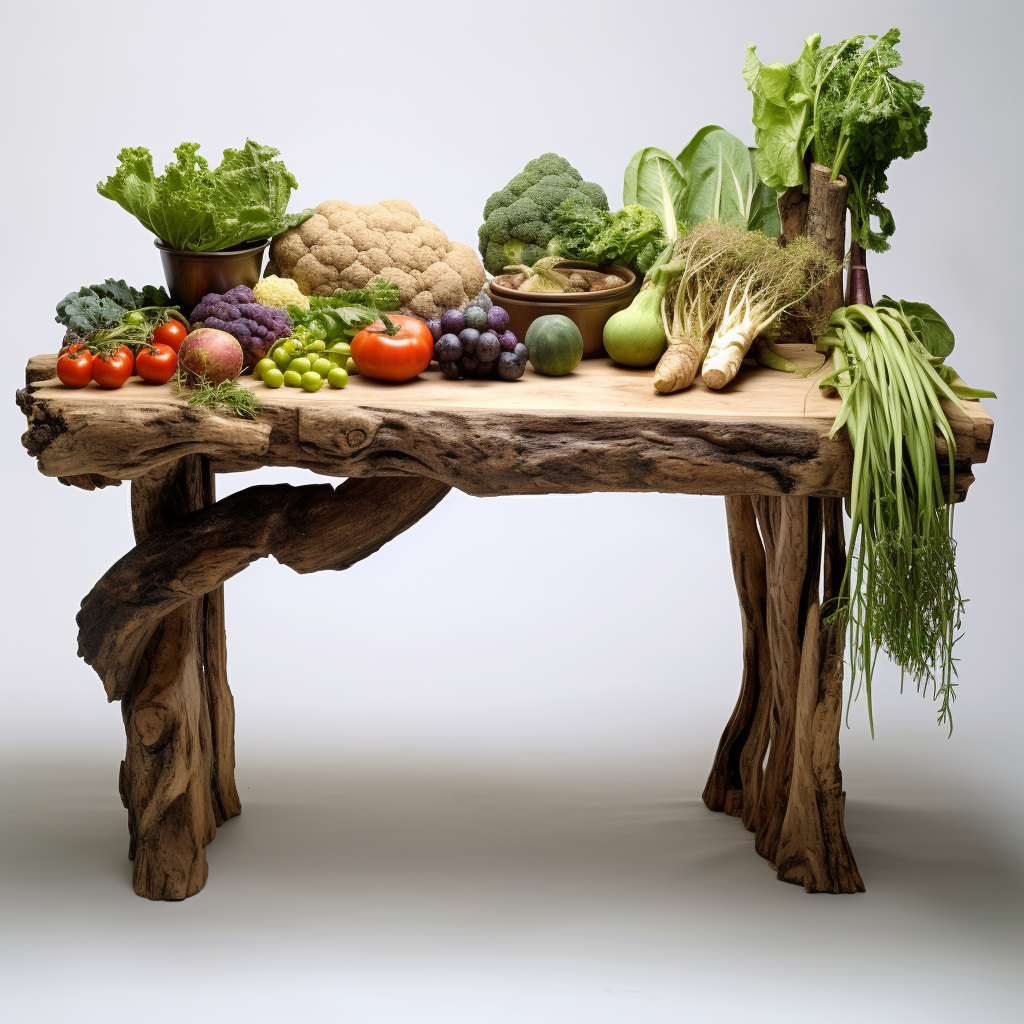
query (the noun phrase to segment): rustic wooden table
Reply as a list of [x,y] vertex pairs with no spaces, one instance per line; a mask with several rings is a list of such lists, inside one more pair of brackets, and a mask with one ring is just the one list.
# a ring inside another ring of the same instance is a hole
[[[749,367],[722,393],[701,386],[668,397],[653,392],[650,370],[629,371],[600,358],[586,361],[568,378],[546,378],[529,372],[520,382],[442,380],[436,370],[400,387],[355,377],[344,391],[260,390],[261,412],[255,423],[186,406],[172,387],[150,387],[134,378],[119,391],[67,390],[54,379],[55,356],[31,359],[18,401],[29,422],[22,441],[45,475],[88,489],[129,481],[136,545],[105,574],[82,603],[78,652],[100,675],[110,700],[121,700],[127,740],[119,787],[128,814],[135,892],[152,899],[181,899],[200,891],[208,877],[204,846],[240,807],[234,780],[233,699],[227,683],[223,583],[255,559],[271,555],[299,572],[347,568],[414,524],[454,487],[474,495],[646,491],[726,495],[732,561],[742,614],[744,665],[739,698],[723,733],[703,796],[708,808],[740,816],[780,878],[814,891],[854,893],[864,888],[844,832],[838,737],[842,702],[843,632],[825,622],[846,566],[841,500],[848,491],[853,456],[846,438],[828,439],[839,402],[820,393],[821,369],[805,378]],[[972,480],[972,466],[986,460],[993,422],[976,402],[947,410],[956,438],[956,490],[962,500]],[[288,465],[347,480],[340,484],[254,486],[216,502],[215,473]],[[820,358],[795,345],[788,354],[811,366]]]

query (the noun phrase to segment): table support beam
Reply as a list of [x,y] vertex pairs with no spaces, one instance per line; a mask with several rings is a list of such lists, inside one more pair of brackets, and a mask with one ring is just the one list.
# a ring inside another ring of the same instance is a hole
[[839,596],[846,562],[841,503],[837,498],[761,497],[726,497],[731,555],[743,622],[744,664],[739,698],[721,739],[703,797],[708,808],[738,816],[755,836],[755,849],[777,868],[779,879],[802,885],[809,892],[851,893],[865,890],[844,830],[844,805],[838,736],[842,712],[842,687],[845,632],[841,622],[827,622]]
[[137,543],[92,589],[79,612],[79,654],[100,674],[110,700],[121,700],[127,740],[120,776],[120,793],[127,810],[135,892],[150,899],[185,899],[204,887],[208,871],[204,847],[215,837],[217,826],[241,811],[234,779],[234,708],[226,672],[223,583],[254,560],[271,554],[300,573],[346,568],[375,551],[428,513],[449,491],[448,485],[424,478],[374,478],[329,485],[251,487],[215,503],[208,459],[191,455],[132,482],[132,507]]

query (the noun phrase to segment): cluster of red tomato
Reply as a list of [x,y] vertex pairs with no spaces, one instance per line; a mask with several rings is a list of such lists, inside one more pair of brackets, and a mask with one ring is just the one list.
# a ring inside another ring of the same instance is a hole
[[86,344],[73,344],[61,350],[56,369],[58,379],[68,387],[80,388],[94,382],[101,387],[111,389],[120,388],[134,372],[146,383],[162,384],[168,382],[174,375],[177,365],[178,351],[189,330],[183,324],[174,318],[156,327],[151,338],[139,347],[136,355],[128,345],[122,344],[110,351],[94,351]]

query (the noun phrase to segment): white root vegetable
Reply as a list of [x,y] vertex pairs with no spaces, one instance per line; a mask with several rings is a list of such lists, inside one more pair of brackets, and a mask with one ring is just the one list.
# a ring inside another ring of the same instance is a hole
[[718,389],[723,387],[735,377],[757,333],[754,325],[749,323],[740,327],[716,334],[710,346],[702,367],[702,379],[709,388]]
[[[785,313],[838,270],[835,260],[807,238],[798,238],[785,247],[766,235],[715,222],[700,224],[676,244],[675,261],[684,260],[684,271],[662,301],[662,314],[668,346],[656,370],[654,385],[659,392],[676,391],[691,385],[701,361],[704,384],[718,390],[733,380],[756,339]],[[776,357],[780,365],[788,361]]]

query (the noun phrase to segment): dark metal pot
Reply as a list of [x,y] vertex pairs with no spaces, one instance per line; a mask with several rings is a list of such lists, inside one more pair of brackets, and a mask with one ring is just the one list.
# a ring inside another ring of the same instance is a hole
[[265,252],[270,240],[265,239],[252,242],[239,249],[207,252],[194,252],[172,249],[157,239],[154,243],[159,250],[166,280],[173,303],[179,306],[183,314],[188,317],[204,295],[211,292],[222,293],[238,285],[253,287],[260,279]]
[[[487,290],[493,302],[506,310],[510,319],[509,327],[518,340],[523,341],[527,330],[534,320],[543,315],[556,314],[567,316],[579,327],[584,343],[583,358],[604,355],[603,331],[606,321],[615,313],[628,307],[638,292],[642,282],[631,270],[616,264],[601,268],[603,272],[620,277],[624,283],[619,287],[597,292],[565,293],[522,292],[499,285],[493,280],[488,283]],[[567,261],[559,265],[559,269],[594,268],[592,264]]]

